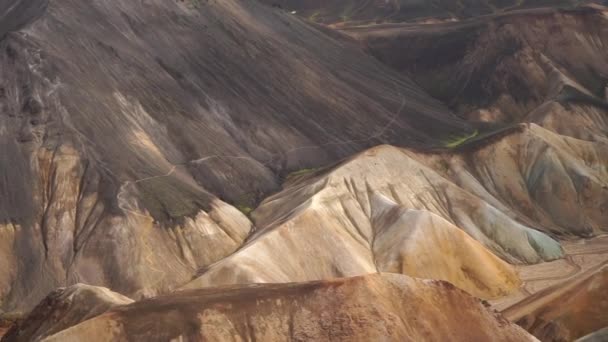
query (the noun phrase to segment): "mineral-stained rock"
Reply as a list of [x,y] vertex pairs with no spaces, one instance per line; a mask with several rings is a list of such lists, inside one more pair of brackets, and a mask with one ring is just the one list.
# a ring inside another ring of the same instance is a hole
[[433,340],[470,341],[536,341],[533,337],[462,291],[445,282],[420,280],[393,274],[375,274],[362,277],[296,284],[275,284],[239,286],[179,292],[115,308],[106,313],[73,326],[44,339],[44,341],[166,341],[173,340],[196,341],[256,340],[267,341],[425,341]]

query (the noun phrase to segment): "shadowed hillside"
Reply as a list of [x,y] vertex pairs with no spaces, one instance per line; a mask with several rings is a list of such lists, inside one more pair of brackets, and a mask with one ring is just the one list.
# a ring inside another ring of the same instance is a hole
[[[546,116],[557,115],[555,110],[548,110],[547,106],[556,105],[577,116],[594,116],[597,128],[589,127],[598,137],[605,124],[601,121],[608,107],[605,96],[605,88],[608,81],[608,56],[606,47],[608,42],[608,23],[605,8],[581,7],[573,10],[542,9],[528,10],[468,20],[462,22],[424,25],[408,24],[373,25],[349,28],[344,31],[360,40],[378,59],[410,76],[430,94],[446,103],[455,111],[467,119],[495,122],[513,122],[526,121],[547,123]],[[565,133],[565,127],[550,127]]]
[[[55,286],[80,281],[105,284],[126,293],[153,294],[190,278],[193,272],[236,250],[252,227],[246,216],[219,199],[233,203],[245,212],[265,195],[279,188],[279,181],[288,171],[329,164],[363,149],[384,142],[418,147],[441,146],[441,137],[473,131],[468,124],[451,114],[444,105],[425,94],[413,83],[359,50],[350,40],[340,35],[329,35],[280,10],[249,1],[178,2],[161,0],[138,2],[117,0],[103,1],[20,1],[14,0],[0,7],[2,38],[0,42],[0,145],[2,157],[0,172],[0,224],[1,244],[0,295],[3,307],[31,306]],[[133,270],[121,268],[128,259],[133,263]]]
[[372,0],[329,0],[325,1],[313,0],[260,0],[266,3],[290,11],[296,11],[298,15],[312,21],[326,24],[381,23],[387,22],[456,20],[483,15],[493,14],[522,9],[540,7],[570,7],[589,2],[602,3],[602,1],[564,0],[436,0],[429,1],[411,0],[388,0],[384,1]]

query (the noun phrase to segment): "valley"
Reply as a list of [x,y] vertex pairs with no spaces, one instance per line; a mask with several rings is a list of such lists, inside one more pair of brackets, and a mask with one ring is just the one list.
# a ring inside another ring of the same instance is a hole
[[587,335],[601,337],[608,322],[606,302],[608,251],[608,11],[599,1],[430,1],[249,1],[8,0],[0,6],[0,329],[3,341],[326,341],[394,340],[399,341],[572,341]]

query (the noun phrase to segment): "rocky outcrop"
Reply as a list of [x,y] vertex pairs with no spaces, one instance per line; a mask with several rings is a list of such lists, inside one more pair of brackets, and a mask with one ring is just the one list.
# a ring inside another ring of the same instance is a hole
[[134,341],[201,340],[324,341],[374,341],[383,340],[406,341],[434,340],[471,341],[536,341],[533,337],[463,292],[444,282],[419,280],[392,274],[375,274],[362,277],[300,284],[258,285],[186,291],[122,306],[47,337],[42,341],[106,341],[129,340]]
[[1,341],[38,341],[49,335],[56,333],[79,323],[104,313],[114,307],[128,304],[133,302],[133,300],[104,288],[80,284],[65,288],[61,288],[51,293],[39,304],[35,307],[25,320],[13,326],[3,337]]

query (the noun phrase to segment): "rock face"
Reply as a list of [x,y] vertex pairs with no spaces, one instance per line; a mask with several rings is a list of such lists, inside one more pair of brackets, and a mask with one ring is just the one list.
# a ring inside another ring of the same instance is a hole
[[472,130],[470,125],[451,114],[444,105],[425,94],[413,83],[362,52],[350,39],[309,25],[282,11],[250,1],[99,1],[32,1],[10,0],[0,5],[0,175],[0,303],[2,310],[29,309],[55,287],[80,282],[104,285],[136,298],[167,291],[190,280],[197,271],[236,251],[253,228],[248,218],[225,200],[244,210],[278,187],[280,178],[290,170],[327,164],[378,143],[385,142],[423,147],[441,144],[437,136]]
[[571,341],[588,334],[593,334],[588,337],[591,342],[594,331],[597,338],[606,334],[598,330],[608,326],[608,302],[606,290],[608,286],[608,264],[604,264],[588,271],[584,274],[563,284],[559,284],[544,290],[507,309],[503,312],[505,316],[514,321],[543,341]]
[[47,337],[43,341],[163,341],[173,340],[196,341],[256,340],[267,341],[377,341],[381,340],[404,341],[452,340],[457,341],[535,341],[535,339],[520,328],[492,312],[478,301],[445,282],[416,280],[403,276],[391,274],[376,274],[363,277],[300,284],[256,285],[179,292],[117,308]]
[[56,290],[47,296],[39,305],[35,307],[25,320],[13,326],[4,336],[2,341],[36,341],[89,319],[97,316],[116,306],[125,305],[133,302],[133,300],[104,288],[80,284]]

